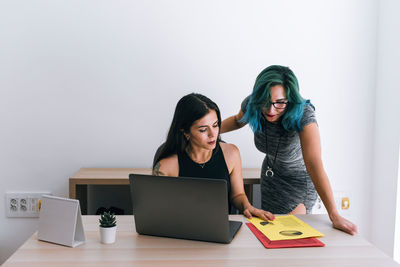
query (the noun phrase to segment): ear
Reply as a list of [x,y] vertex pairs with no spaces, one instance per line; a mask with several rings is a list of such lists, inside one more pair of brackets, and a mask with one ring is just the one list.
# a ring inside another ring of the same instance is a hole
[[183,129],[180,129],[180,130],[185,137],[187,141],[188,140],[190,139],[190,135],[186,133],[185,132]]

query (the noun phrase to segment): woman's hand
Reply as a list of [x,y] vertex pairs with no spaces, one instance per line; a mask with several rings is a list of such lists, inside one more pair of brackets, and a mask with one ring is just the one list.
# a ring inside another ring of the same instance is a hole
[[339,215],[336,215],[331,217],[331,222],[332,220],[333,227],[337,229],[345,232],[349,234],[353,235],[356,233],[358,233],[357,226],[348,220]]
[[257,217],[266,221],[271,221],[275,219],[275,216],[271,213],[270,212],[255,208],[253,206],[249,205],[248,207],[243,210],[243,214],[248,218],[250,219],[253,215]]
[[235,207],[239,209],[244,215],[245,216],[250,219],[253,216],[255,216],[266,221],[271,221],[275,219],[275,216],[271,213],[270,212],[255,208],[249,202],[244,192],[236,195],[232,198],[232,202],[234,203]]

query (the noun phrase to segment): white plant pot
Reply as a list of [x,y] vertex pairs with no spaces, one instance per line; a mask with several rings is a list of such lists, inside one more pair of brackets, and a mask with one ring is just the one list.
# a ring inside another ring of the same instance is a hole
[[101,243],[107,244],[111,244],[115,242],[116,236],[116,230],[117,226],[113,226],[115,227],[110,227],[106,228],[104,227],[99,227],[100,231],[100,239]]

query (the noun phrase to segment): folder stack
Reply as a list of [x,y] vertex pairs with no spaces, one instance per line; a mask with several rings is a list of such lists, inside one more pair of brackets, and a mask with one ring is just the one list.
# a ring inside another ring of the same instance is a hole
[[251,223],[245,223],[253,233],[264,246],[266,248],[280,248],[303,247],[322,247],[326,245],[316,238],[324,236],[323,234],[310,226],[293,215],[287,215],[283,216],[276,216],[273,221],[265,221],[256,217],[247,220]]

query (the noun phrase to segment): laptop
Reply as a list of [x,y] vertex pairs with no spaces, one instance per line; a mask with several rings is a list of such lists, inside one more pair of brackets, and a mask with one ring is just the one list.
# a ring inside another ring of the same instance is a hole
[[225,180],[198,178],[174,177],[159,176],[138,174],[130,174],[129,176],[135,225],[137,233],[147,235],[176,238],[222,243],[230,243],[238,231],[243,222],[235,221],[229,221],[228,216],[228,201],[227,184]]

